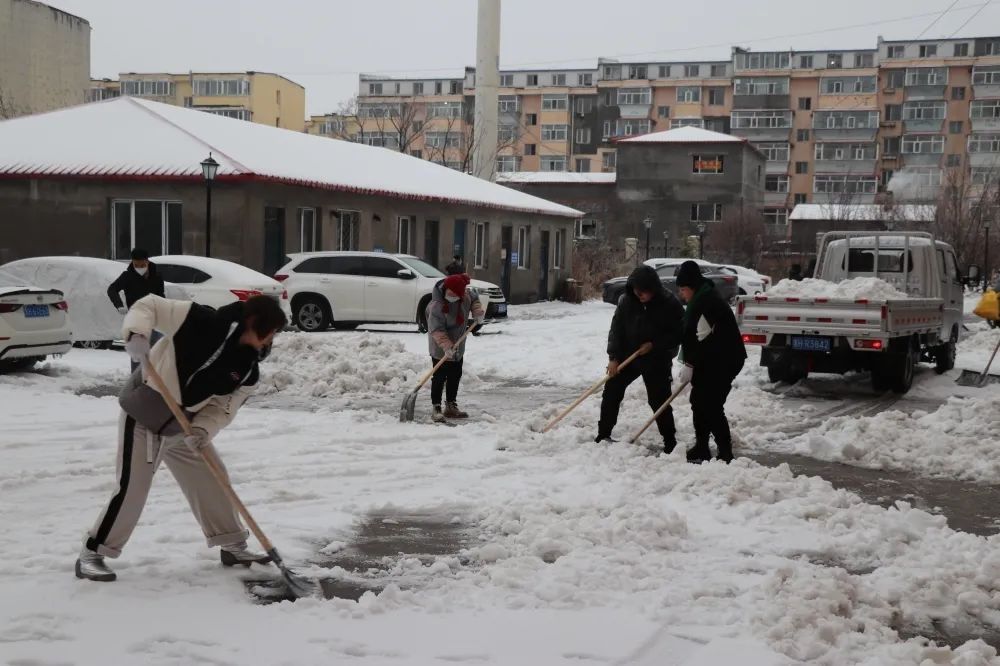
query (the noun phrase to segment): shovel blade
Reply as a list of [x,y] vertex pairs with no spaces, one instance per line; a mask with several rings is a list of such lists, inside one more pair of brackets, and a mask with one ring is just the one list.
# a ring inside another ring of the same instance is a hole
[[267,551],[272,561],[279,569],[290,593],[295,598],[323,598],[322,589],[318,582],[296,573],[286,566],[274,547]]
[[401,406],[399,418],[400,422],[410,422],[414,420],[415,408],[417,397],[417,392],[415,391],[409,394],[405,397]]
[[984,374],[981,372],[969,370],[963,370],[960,376],[956,379],[956,383],[961,386],[981,388],[987,384],[1000,383],[1000,376],[992,374]]

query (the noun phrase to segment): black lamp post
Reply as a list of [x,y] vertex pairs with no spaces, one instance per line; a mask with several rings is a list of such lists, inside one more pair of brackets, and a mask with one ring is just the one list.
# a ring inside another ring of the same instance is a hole
[[664,256],[666,257],[670,256],[669,243],[669,233],[666,229],[663,233],[664,249]]
[[216,176],[219,166],[219,162],[215,161],[210,153],[207,159],[201,162],[202,174],[206,184],[206,204],[205,237],[205,257],[211,257],[211,205],[212,183]]
[[707,228],[705,222],[698,222],[697,228],[699,235],[699,259],[704,259],[704,239],[705,233]]
[[645,259],[648,261],[650,253],[650,234],[652,223],[652,219],[647,217],[643,220],[643,224],[645,228],[646,234],[646,238]]

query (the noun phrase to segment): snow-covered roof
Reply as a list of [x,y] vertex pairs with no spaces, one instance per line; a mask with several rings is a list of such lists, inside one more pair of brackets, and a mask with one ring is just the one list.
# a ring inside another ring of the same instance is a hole
[[678,128],[631,137],[619,139],[615,143],[747,143],[746,139],[693,126],[687,126]]
[[592,173],[564,172],[503,172],[497,174],[496,179],[497,183],[517,183],[540,184],[546,183],[563,184],[613,184],[617,181],[615,172],[607,173],[596,172]]
[[291,131],[140,99],[124,97],[0,122],[0,176],[202,180],[200,163],[210,152],[219,163],[218,180],[267,181],[352,192],[579,218],[579,211],[395,151]]
[[789,221],[829,220],[838,221],[882,221],[895,220],[911,222],[927,222],[935,220],[936,206],[923,204],[905,204],[888,207],[877,204],[797,204],[789,216]]

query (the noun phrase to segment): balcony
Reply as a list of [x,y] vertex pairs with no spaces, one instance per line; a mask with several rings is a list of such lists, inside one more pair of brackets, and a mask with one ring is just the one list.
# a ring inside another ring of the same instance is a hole
[[787,203],[789,194],[786,192],[777,192],[765,191],[763,201],[764,205],[774,207],[784,207]]
[[904,120],[904,131],[908,133],[937,133],[942,130],[945,122],[943,118],[938,119],[908,119]]
[[816,174],[837,174],[866,175],[875,174],[877,167],[877,159],[864,160],[844,159],[840,160],[832,159],[817,159],[813,162]]
[[968,155],[969,166],[974,167],[991,168],[1000,171],[1000,152],[970,152]]
[[776,95],[733,95],[732,109],[744,109],[757,110],[761,109],[774,110],[784,110],[790,108],[791,104],[791,97],[787,94],[780,94]]
[[902,156],[904,167],[915,166],[940,166],[943,158],[943,153],[937,153],[905,153]]
[[772,161],[768,160],[765,164],[765,173],[769,175],[780,174],[787,174],[789,167],[789,160]]
[[839,192],[837,193],[812,193],[812,202],[819,204],[875,204],[876,193],[847,193]]
[[1000,66],[989,66],[987,67],[974,67],[973,71],[972,84],[975,99],[981,99],[1000,98]]
[[973,132],[995,132],[1000,131],[1000,117],[995,117],[979,118],[973,117],[971,120],[971,125]]
[[649,117],[651,109],[651,104],[620,104],[619,107],[620,117],[633,119],[637,118],[642,119]]

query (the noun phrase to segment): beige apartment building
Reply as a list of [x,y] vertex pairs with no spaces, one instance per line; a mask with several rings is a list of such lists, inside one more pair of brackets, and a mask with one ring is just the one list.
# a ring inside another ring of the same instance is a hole
[[298,131],[305,130],[305,89],[300,85],[276,73],[252,72],[220,73],[195,72],[184,74],[156,73],[121,73],[117,81],[106,79],[92,80],[87,101],[95,101],[121,96],[138,97],[199,110],[227,117]]
[[[763,214],[772,225],[783,226],[797,203],[854,204],[924,202],[939,197],[943,183],[966,181],[974,188],[1000,180],[1000,37],[879,41],[873,49],[756,52],[734,46],[727,60],[688,62],[622,62],[601,58],[594,69],[501,70],[496,171],[614,172],[616,168],[617,139],[689,125],[748,138],[767,158]],[[463,76],[444,79],[406,79],[361,75],[356,110],[339,118],[346,130],[328,135],[391,148],[467,171],[477,137],[471,123],[476,71],[468,67]]]
[[90,24],[84,19],[33,0],[0,0],[0,118],[43,112],[84,102],[90,76]]

